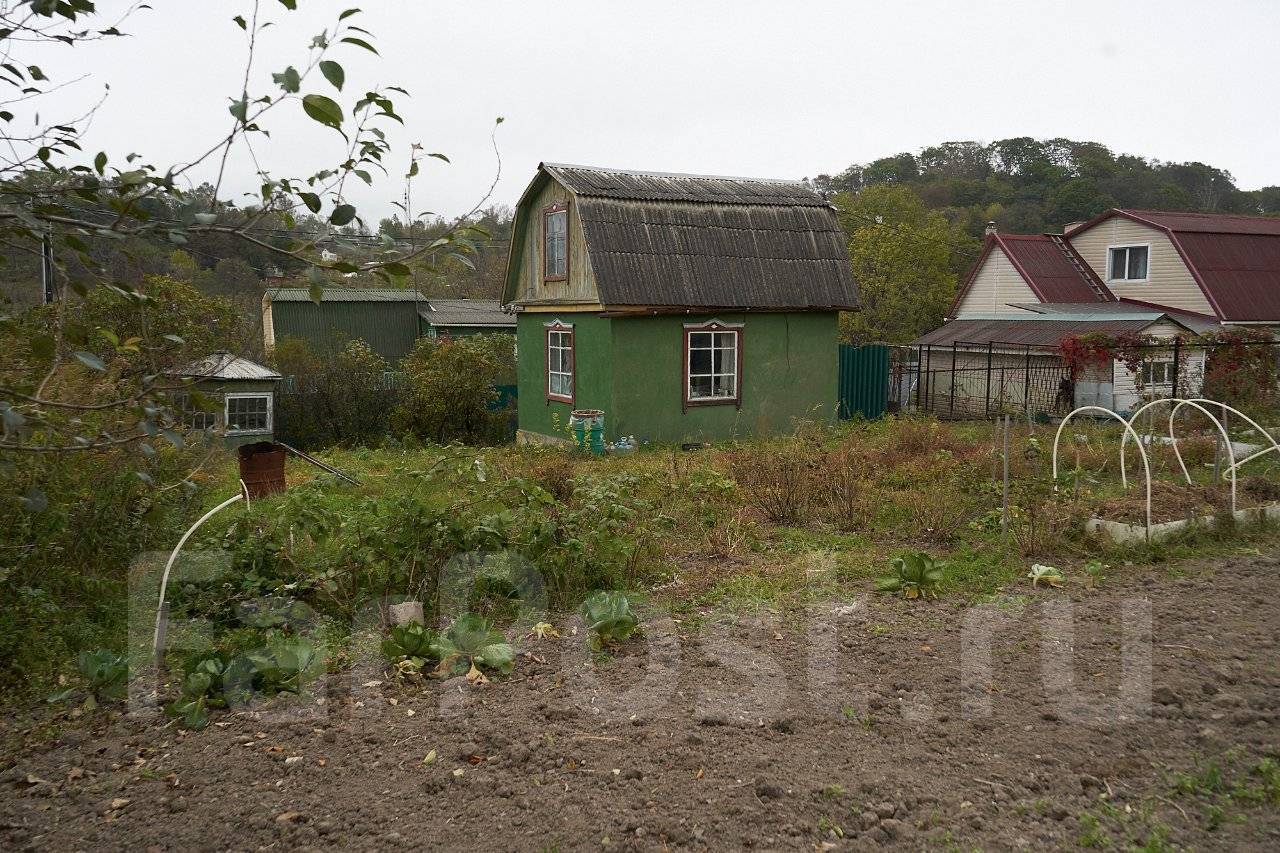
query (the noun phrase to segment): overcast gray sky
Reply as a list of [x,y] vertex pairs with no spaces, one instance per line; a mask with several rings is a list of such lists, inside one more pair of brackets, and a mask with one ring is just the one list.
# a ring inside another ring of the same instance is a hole
[[[365,216],[388,215],[403,190],[403,146],[413,140],[451,157],[452,166],[429,160],[414,189],[415,207],[453,215],[468,209],[489,185],[495,165],[488,139],[494,117],[506,117],[497,134],[504,166],[494,201],[514,204],[540,160],[660,170],[791,178],[837,172],[847,165],[947,140],[1063,136],[1102,142],[1116,151],[1169,160],[1199,160],[1232,171],[1242,189],[1280,183],[1280,71],[1280,3],[1275,0],[998,2],[683,0],[441,3],[430,0],[300,0],[297,14],[264,0],[262,11],[280,24],[267,32],[254,76],[258,93],[271,89],[269,72],[303,62],[309,38],[351,4],[365,7],[359,23],[376,33],[381,60],[351,48],[337,55],[348,68],[348,91],[381,82],[404,85],[414,96],[399,108],[406,121],[392,178],[352,194]],[[111,91],[86,140],[87,150],[139,151],[158,164],[180,161],[227,129],[227,97],[237,92],[243,68],[244,36],[229,18],[253,5],[231,0],[149,0],[155,9],[137,14],[126,28],[134,37],[71,49],[51,48],[38,58],[51,77],[90,72],[91,80],[57,93],[40,106],[46,119],[71,112],[110,83]],[[280,174],[300,175],[341,158],[340,139],[302,116],[297,103],[282,106],[270,123],[272,139],[257,148],[264,166]],[[225,183],[239,193],[258,186],[247,158],[237,157]],[[303,91],[333,92],[318,78]],[[126,4],[99,0],[101,10]]]

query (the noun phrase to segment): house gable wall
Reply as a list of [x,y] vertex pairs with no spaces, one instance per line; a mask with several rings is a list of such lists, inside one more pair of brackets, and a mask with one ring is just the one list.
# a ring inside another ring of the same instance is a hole
[[[523,221],[515,231],[520,240],[516,274],[517,290],[510,301],[519,304],[546,302],[588,304],[599,304],[599,296],[589,258],[582,224],[574,197],[561,183],[548,177],[541,187],[523,201],[518,215]],[[568,204],[568,278],[562,281],[544,281],[544,250],[543,211],[552,204]]]
[[[1134,299],[1178,309],[1212,315],[1217,315],[1165,232],[1116,214],[1071,237],[1069,241],[1117,297]],[[1147,280],[1142,282],[1108,281],[1108,248],[1112,246],[1150,244]]]
[[1005,313],[1015,310],[1009,307],[1010,303],[1040,302],[1040,300],[998,245],[992,249],[971,281],[969,289],[957,306],[954,319],[961,319],[971,315],[985,316],[994,313]]

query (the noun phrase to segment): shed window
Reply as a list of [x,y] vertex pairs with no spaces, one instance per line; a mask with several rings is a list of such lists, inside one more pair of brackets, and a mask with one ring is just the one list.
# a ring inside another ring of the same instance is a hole
[[270,394],[227,394],[225,401],[225,421],[227,434],[264,433],[270,432],[272,428],[272,402]]
[[1153,386],[1163,386],[1172,385],[1174,374],[1174,366],[1171,360],[1145,361],[1141,366],[1141,374],[1143,386],[1149,388]]
[[1149,247],[1145,245],[1134,246],[1110,247],[1109,252],[1109,279],[1115,281],[1145,281],[1148,277]]
[[186,393],[174,394],[173,407],[179,420],[191,430],[214,430],[217,425],[217,416],[215,412],[204,410],[190,394]]
[[546,338],[547,368],[547,399],[573,403],[574,391],[574,343],[572,327],[559,324],[553,324],[547,327]]
[[737,404],[740,399],[741,348],[741,329],[728,327],[718,323],[685,328],[686,371],[685,400],[687,405],[697,405],[726,403]]
[[545,266],[545,280],[562,280],[567,278],[568,259],[567,254],[567,210],[562,205],[548,208],[544,215],[544,226],[545,244],[544,248]]

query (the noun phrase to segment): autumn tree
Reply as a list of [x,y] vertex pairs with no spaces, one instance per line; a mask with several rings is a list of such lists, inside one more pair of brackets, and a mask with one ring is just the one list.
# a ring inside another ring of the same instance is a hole
[[854,275],[860,287],[862,310],[841,315],[841,339],[857,343],[875,342],[904,343],[940,325],[957,290],[957,268],[977,254],[978,243],[951,224],[941,214],[929,210],[909,187],[879,185],[868,187],[856,195],[845,193],[834,197],[839,219],[848,236],[848,247]]

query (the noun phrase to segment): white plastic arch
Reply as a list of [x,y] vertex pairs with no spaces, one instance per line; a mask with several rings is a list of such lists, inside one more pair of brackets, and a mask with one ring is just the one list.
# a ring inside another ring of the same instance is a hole
[[165,639],[165,631],[167,616],[166,595],[169,576],[177,557],[188,540],[207,520],[223,509],[243,499],[247,506],[250,502],[247,485],[240,479],[241,492],[217,505],[198,519],[182,536],[168,558],[161,578],[153,638],[153,655],[158,669],[161,665]]
[[[1237,465],[1230,439],[1224,427],[1212,413],[1202,405],[1198,399],[1162,398],[1147,402],[1132,413],[1129,419],[1130,424],[1135,423],[1141,414],[1151,408],[1164,404],[1172,404],[1168,422],[1169,437],[1177,460],[1186,482],[1191,485],[1193,481],[1181,455],[1175,430],[1175,417],[1181,407],[1190,406],[1200,411],[1210,418],[1220,434],[1227,449],[1229,464],[1228,471],[1230,475],[1231,491],[1231,511],[1235,513],[1237,494],[1236,471]],[[1130,432],[1126,432],[1122,437],[1121,446],[1121,459],[1122,479],[1125,466],[1124,452]],[[1134,431],[1135,438],[1141,446],[1141,442]]]
[[[1071,419],[1082,412],[1091,411],[1099,412],[1119,421],[1125,429],[1125,436],[1133,435],[1143,463],[1145,479],[1146,515],[1146,538],[1150,540],[1151,522],[1151,475],[1148,457],[1145,448],[1130,422],[1112,410],[1100,406],[1086,405],[1075,409],[1063,418],[1055,435],[1052,454],[1052,475],[1056,484],[1058,473],[1058,454],[1060,439],[1064,429]],[[1124,456],[1124,444],[1122,443],[1121,453],[1122,467],[1122,484],[1127,490],[1127,476],[1124,472],[1123,460]]]
[[1280,443],[1264,428],[1251,418],[1233,407],[1221,402],[1205,398],[1191,398],[1188,402],[1213,405],[1221,408],[1226,412],[1230,412],[1247,423],[1272,445],[1233,463],[1231,468],[1238,468],[1251,461],[1273,451],[1280,453]]

